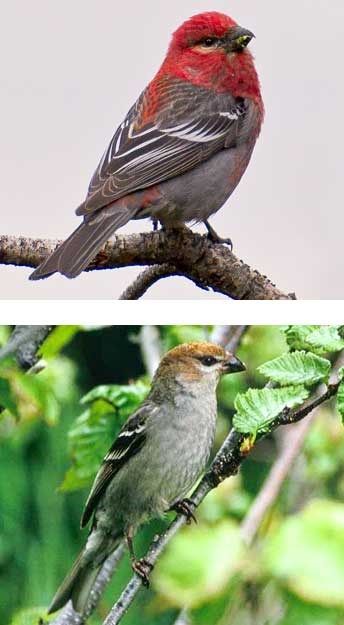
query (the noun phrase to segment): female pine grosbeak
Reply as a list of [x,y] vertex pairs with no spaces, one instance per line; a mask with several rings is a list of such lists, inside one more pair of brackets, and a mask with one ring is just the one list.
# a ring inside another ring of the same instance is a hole
[[171,350],[164,356],[154,377],[150,393],[138,409],[128,419],[106,456],[99,470],[87,500],[81,521],[81,527],[85,526],[93,515],[91,530],[86,544],[76,561],[71,571],[58,590],[49,609],[49,614],[62,607],[70,598],[76,611],[82,613],[84,609],[92,586],[103,562],[116,547],[124,535],[128,545],[133,569],[148,584],[148,564],[143,560],[136,561],[133,550],[132,539],[139,525],[151,518],[159,516],[172,509],[193,516],[185,497],[206,466],[214,437],[217,410],[216,399],[216,390],[220,377],[224,374],[242,371],[246,368],[237,357],[218,346],[204,342],[196,342],[181,345]]
[[154,222],[160,221],[165,229],[183,227],[186,222],[204,222],[213,241],[222,242],[208,222],[208,218],[220,208],[236,188],[248,164],[263,121],[264,111],[259,82],[251,54],[246,48],[254,34],[236,24],[230,17],[216,12],[208,12],[192,17],[175,32],[166,57],[158,73],[130,110],[126,118],[116,132],[91,181],[86,199],[77,210],[76,214],[84,216],[83,224],[31,274],[30,279],[40,279],[57,272],[72,278],[80,274],[94,257],[104,242],[119,228],[132,219],[151,217]]

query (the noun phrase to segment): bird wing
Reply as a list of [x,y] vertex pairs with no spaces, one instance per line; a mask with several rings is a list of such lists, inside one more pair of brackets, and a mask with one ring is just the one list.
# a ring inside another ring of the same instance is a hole
[[84,511],[81,520],[81,527],[85,526],[91,517],[100,498],[110,482],[117,473],[134,455],[138,453],[145,441],[146,437],[146,423],[147,419],[157,408],[148,403],[141,405],[138,410],[132,414],[122,428],[116,439],[106,455],[97,474],[85,505]]
[[219,150],[225,147],[232,147],[235,143],[244,117],[248,107],[248,102],[241,98],[235,98],[228,94],[216,94],[211,90],[180,80],[169,81],[168,98],[165,92],[159,104],[159,114],[155,115],[154,122],[142,123],[142,112],[151,106],[149,88],[143,93],[115,134],[108,148],[104,154],[91,181],[86,202],[77,210],[77,214],[88,214],[136,190],[143,189],[181,174],[193,168]]

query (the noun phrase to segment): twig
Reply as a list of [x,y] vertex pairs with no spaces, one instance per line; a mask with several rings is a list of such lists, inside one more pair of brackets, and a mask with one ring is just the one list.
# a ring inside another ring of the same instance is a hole
[[[245,436],[232,429],[215,458],[210,469],[204,477],[194,492],[191,497],[197,507],[209,492],[225,479],[236,474],[241,463],[248,453],[241,450]],[[329,386],[324,393],[310,401],[299,409],[284,411],[271,425],[270,432],[279,426],[297,422],[312,412],[315,408],[334,396],[338,389],[339,382]],[[142,585],[140,578],[134,575],[105,620],[103,625],[117,625],[131,604]],[[186,518],[179,515],[162,535],[155,537],[145,557],[149,564],[154,565],[162,552],[173,537],[186,522]]]
[[[201,288],[212,289],[234,299],[270,300],[295,299],[295,295],[282,293],[267,277],[260,274],[235,256],[226,245],[210,243],[208,238],[186,229],[181,231],[161,231],[123,236],[118,235],[108,242],[90,265],[89,269],[115,268],[138,265],[161,265],[166,263],[175,266],[178,274],[188,278]],[[55,241],[1,235],[0,240],[0,264],[9,264],[20,266],[37,267],[56,247],[59,242]]]
[[[53,329],[56,326],[38,325],[16,325],[7,343],[0,351],[0,360],[11,355],[15,355],[18,364],[23,370],[28,370],[36,366],[39,360],[37,353],[44,341]],[[36,371],[32,371],[34,374]]]
[[300,421],[308,415],[313,410],[336,395],[341,382],[340,380],[329,385],[324,393],[319,395],[305,403],[302,407],[296,410],[288,408],[283,411],[271,424],[272,429],[274,429],[280,425],[288,425]]
[[[318,413],[319,405],[305,418],[288,431],[283,443],[283,447],[281,453],[273,465],[262,487],[241,526],[241,534],[243,539],[247,545],[251,545],[254,540],[263,520],[277,498],[288,474],[296,460],[312,424]],[[343,355],[337,359],[331,378],[333,391],[336,387],[336,384],[332,378],[338,374],[339,369],[343,364]],[[315,392],[315,397],[324,397],[324,385],[321,383]]]
[[136,279],[126,288],[119,298],[119,300],[137,300],[142,297],[151,286],[162,278],[178,275],[178,272],[175,266],[164,262],[162,265],[154,265],[148,268],[138,275]]

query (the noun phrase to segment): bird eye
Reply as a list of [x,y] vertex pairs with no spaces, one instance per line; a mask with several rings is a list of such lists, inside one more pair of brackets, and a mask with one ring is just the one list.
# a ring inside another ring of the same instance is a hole
[[214,46],[218,42],[217,38],[209,38],[211,37],[207,38],[202,41],[202,45],[206,47],[210,47]]
[[211,356],[204,356],[206,357],[202,357],[201,360],[202,364],[206,366],[211,366],[217,363],[217,359]]

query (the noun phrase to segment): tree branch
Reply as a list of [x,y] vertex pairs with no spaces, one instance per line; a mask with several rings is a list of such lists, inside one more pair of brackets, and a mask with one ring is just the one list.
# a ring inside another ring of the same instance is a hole
[[[216,456],[209,470],[193,493],[191,497],[197,507],[209,492],[225,479],[236,474],[241,463],[247,455],[247,451],[242,451],[242,446],[245,436],[232,429]],[[271,425],[270,432],[279,426],[298,422],[309,414],[320,405],[335,395],[339,387],[339,381],[327,387],[325,392],[309,401],[298,409],[284,411]],[[142,585],[140,578],[134,575],[105,620],[103,625],[117,625],[126,612]],[[164,533],[154,539],[144,558],[153,566],[160,555],[179,529],[185,525],[186,517],[179,514]]]
[[126,288],[119,298],[119,300],[137,300],[142,297],[151,286],[162,278],[179,275],[175,266],[164,262],[162,265],[154,265],[148,268],[138,275],[136,279]]
[[[295,299],[295,295],[282,293],[269,279],[250,267],[234,255],[227,246],[210,242],[208,238],[186,229],[179,231],[162,231],[122,236],[118,235],[108,242],[90,265],[89,270],[116,268],[128,266],[161,265],[166,264],[175,267],[175,275],[183,276],[191,280],[201,289],[211,289],[238,300],[276,300]],[[21,266],[36,267],[53,251],[60,242],[2,235],[0,239],[0,264]],[[144,287],[149,281],[145,278],[141,278]],[[152,279],[152,272],[147,276]]]
[[[35,366],[39,360],[37,353],[44,341],[53,329],[56,326],[40,325],[16,325],[7,343],[0,351],[0,360],[11,355],[15,355],[18,364],[23,370],[28,370]],[[36,371],[32,371],[34,374]]]

